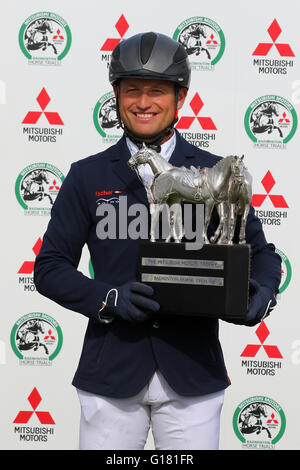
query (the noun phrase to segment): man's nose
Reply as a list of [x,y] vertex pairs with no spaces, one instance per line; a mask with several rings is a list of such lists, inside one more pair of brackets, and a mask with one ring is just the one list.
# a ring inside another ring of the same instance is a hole
[[147,93],[141,93],[139,96],[139,97],[136,104],[139,109],[143,109],[143,110],[148,108],[151,107],[152,103],[151,99]]

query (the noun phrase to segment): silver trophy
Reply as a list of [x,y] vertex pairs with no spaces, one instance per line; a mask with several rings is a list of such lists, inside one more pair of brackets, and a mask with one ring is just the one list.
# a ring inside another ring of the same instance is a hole
[[[155,242],[156,226],[158,222],[160,213],[165,205],[168,209],[170,226],[170,232],[165,241],[170,242],[172,238],[175,242],[181,242],[184,235],[184,230],[182,219],[181,202],[200,203],[205,205],[204,231],[203,235],[204,243],[232,244],[236,223],[237,215],[241,215],[241,224],[239,236],[239,243],[245,243],[245,228],[252,197],[252,178],[244,164],[244,156],[226,156],[211,168],[176,167],[169,163],[158,153],[144,144],[142,148],[128,160],[128,165],[139,174],[138,169],[141,164],[149,164],[154,174],[150,185],[146,190],[150,206],[151,218],[150,241]],[[219,217],[219,226],[209,241],[207,231],[214,206],[216,206]]]
[[[145,145],[129,159],[128,164],[137,174],[144,184],[144,180],[140,176],[139,165],[149,164],[153,174],[150,184],[145,186],[151,214],[150,242],[141,244],[138,271],[139,279],[154,286],[158,301],[161,305],[160,314],[196,315],[229,319],[244,319],[247,311],[250,267],[250,245],[246,245],[245,228],[252,198],[252,178],[244,163],[244,156],[231,155],[221,159],[212,168],[176,167],[169,163],[158,153]],[[200,250],[188,251],[184,248],[185,243],[181,243],[184,236],[184,228],[182,220],[182,203],[204,204],[203,246]],[[166,206],[169,222],[169,232],[164,243],[156,242],[156,228],[161,212]],[[208,230],[214,206],[219,216],[219,223],[213,235],[208,239]],[[240,229],[236,235],[236,228],[237,216],[240,216]],[[238,236],[238,243],[233,243],[234,235]],[[174,243],[168,243],[173,239]]]

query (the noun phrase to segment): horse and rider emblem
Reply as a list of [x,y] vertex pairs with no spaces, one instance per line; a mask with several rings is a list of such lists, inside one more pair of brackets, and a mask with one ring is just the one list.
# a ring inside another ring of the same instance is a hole
[[[170,231],[165,241],[180,243],[185,234],[182,219],[182,202],[186,202],[204,205],[205,210],[203,239],[206,244],[212,243],[232,245],[235,232],[237,216],[241,216],[240,230],[238,235],[240,244],[246,244],[245,228],[252,198],[252,178],[244,163],[244,156],[228,156],[221,159],[211,168],[197,168],[175,167],[154,150],[143,144],[142,148],[128,160],[128,165],[139,174],[139,165],[148,164],[151,168],[153,175],[151,183],[146,189],[151,216],[150,241],[155,242],[156,229],[161,211],[166,207],[168,212]],[[219,225],[209,241],[207,232],[214,206],[219,214]]]
[[282,407],[272,399],[264,396],[254,396],[243,401],[236,410],[233,417],[233,426],[236,435],[243,444],[244,449],[274,449],[276,444],[284,434],[286,426],[286,419]]
[[257,142],[264,148],[273,148],[271,149],[282,148],[292,138],[296,131],[298,119],[294,107],[287,100],[282,97],[274,95],[265,95],[254,100],[248,108],[245,114],[244,122],[246,132],[253,142]]
[[178,27],[174,33],[173,38],[183,45],[189,57],[192,69],[195,70],[213,70],[215,64],[219,61],[223,54],[225,47],[225,38],[221,28],[215,21],[205,17],[193,17],[183,21]]
[[[208,48],[205,40],[206,40],[208,36],[207,29],[203,23],[193,23],[182,30],[180,34],[178,39],[180,43],[184,46],[189,56],[190,55],[194,54],[198,57],[202,53],[207,59],[211,60],[211,55]],[[216,45],[218,43],[215,41]]]
[[16,196],[21,206],[27,211],[29,210],[37,212],[46,211],[48,214],[52,207],[60,189],[64,178],[63,174],[55,167],[53,165],[41,163],[30,165],[23,170],[18,177],[15,186]]
[[120,125],[117,114],[116,98],[113,92],[108,92],[101,97],[96,104],[94,110],[93,114],[93,118],[94,124],[96,129],[103,138],[105,142],[113,143],[120,139],[121,135],[121,130]]
[[71,34],[70,29],[64,19],[55,13],[47,12],[41,12],[30,16],[23,24],[19,33],[19,43],[22,51],[26,57],[33,61],[30,63],[35,63],[35,61],[40,64],[51,65],[57,65],[61,59],[65,56],[69,49],[71,44]]
[[115,127],[118,129],[120,128],[119,119],[118,121],[117,111],[116,100],[114,96],[113,96],[103,103],[99,110],[99,114],[98,117],[100,126],[105,130]]
[[[52,49],[52,51],[56,56],[58,53],[58,49],[55,43],[59,38],[59,43],[62,43],[64,41],[64,37],[59,29],[57,29],[57,36],[54,35],[54,26],[53,22],[45,18],[40,18],[35,21],[29,25],[25,32],[25,46],[27,50],[32,51],[41,49],[41,51],[47,51],[47,55],[49,53],[48,49]],[[55,42],[54,36],[57,40]]]
[[12,348],[19,359],[23,361],[31,361],[37,365],[46,360],[48,362],[55,358],[59,352],[62,346],[62,342],[63,338],[61,329],[57,322],[51,316],[41,313],[31,313],[20,318],[15,324],[11,333],[11,344]]

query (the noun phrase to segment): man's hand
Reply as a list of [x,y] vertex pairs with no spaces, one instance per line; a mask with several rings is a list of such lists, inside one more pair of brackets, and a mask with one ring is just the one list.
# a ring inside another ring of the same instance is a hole
[[132,323],[138,323],[149,319],[149,312],[157,312],[161,306],[157,302],[150,298],[153,295],[154,291],[152,287],[146,284],[135,281],[130,281],[116,288],[112,289],[108,292],[106,297],[99,312],[99,322],[108,323],[116,317],[121,318]]
[[248,311],[244,320],[224,320],[228,322],[240,325],[253,326],[261,322],[264,318],[268,316],[276,305],[277,304],[275,296],[269,287],[263,286],[258,283],[253,279],[250,279],[249,286],[249,306]]
[[250,299],[248,311],[246,315],[246,320],[245,325],[249,326],[253,326],[260,322],[271,313],[271,312],[276,305],[277,304],[275,296],[270,288],[261,285],[257,283],[254,279],[250,279],[250,284],[249,293]]

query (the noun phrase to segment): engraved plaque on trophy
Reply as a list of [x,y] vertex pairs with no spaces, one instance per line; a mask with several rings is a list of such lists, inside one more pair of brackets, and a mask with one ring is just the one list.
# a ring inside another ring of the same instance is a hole
[[146,242],[140,244],[138,268],[138,280],[152,286],[155,293],[153,298],[159,302],[161,307],[158,313],[163,314],[202,316],[212,318],[241,319],[245,317],[248,307],[249,272],[250,268],[250,245],[218,245],[206,244],[199,250],[186,250],[183,243],[156,243]]

